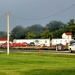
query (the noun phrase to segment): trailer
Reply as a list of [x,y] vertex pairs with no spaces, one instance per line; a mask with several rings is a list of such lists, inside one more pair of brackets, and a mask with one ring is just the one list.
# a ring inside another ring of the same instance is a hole
[[50,39],[15,39],[14,38],[13,43],[24,43],[25,42],[29,44],[30,46],[30,43],[34,43],[35,46],[50,46]]

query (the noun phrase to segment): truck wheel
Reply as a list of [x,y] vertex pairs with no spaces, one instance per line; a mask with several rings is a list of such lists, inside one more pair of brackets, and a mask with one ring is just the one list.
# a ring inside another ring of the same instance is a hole
[[72,51],[70,47],[70,53],[74,52]]
[[71,53],[74,51],[70,50],[70,54]]
[[56,50],[61,51],[62,49],[62,45],[57,45],[56,48]]

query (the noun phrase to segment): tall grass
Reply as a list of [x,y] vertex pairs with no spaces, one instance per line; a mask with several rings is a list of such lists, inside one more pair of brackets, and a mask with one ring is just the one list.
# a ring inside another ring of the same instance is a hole
[[75,73],[75,56],[73,55],[66,55],[62,54],[64,55],[58,54],[42,54],[34,53],[36,54],[32,53],[11,53],[10,55],[2,54],[0,54],[0,75],[74,75]]

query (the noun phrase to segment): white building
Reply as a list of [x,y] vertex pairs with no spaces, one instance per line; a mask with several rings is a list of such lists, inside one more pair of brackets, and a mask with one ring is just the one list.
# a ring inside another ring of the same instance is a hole
[[72,33],[71,32],[67,32],[62,34],[62,39],[72,39]]

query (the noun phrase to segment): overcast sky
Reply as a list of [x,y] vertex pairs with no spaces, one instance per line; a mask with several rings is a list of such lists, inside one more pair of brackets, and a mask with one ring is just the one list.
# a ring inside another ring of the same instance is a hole
[[[45,25],[48,24],[50,21],[55,20],[60,21],[66,23],[71,19],[75,19],[75,7],[74,3],[75,5],[75,0],[0,0],[0,31],[6,31],[6,12],[9,11],[10,13],[10,30],[11,30],[18,25],[20,25],[24,27],[27,27],[35,24],[39,24],[43,26],[47,26]],[[68,8],[69,7],[71,8]]]

